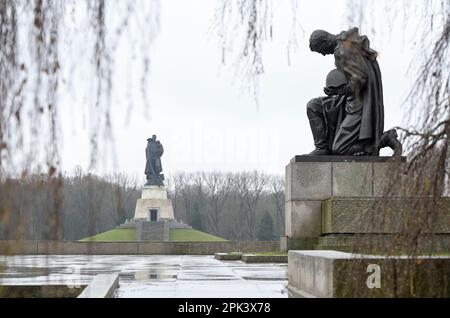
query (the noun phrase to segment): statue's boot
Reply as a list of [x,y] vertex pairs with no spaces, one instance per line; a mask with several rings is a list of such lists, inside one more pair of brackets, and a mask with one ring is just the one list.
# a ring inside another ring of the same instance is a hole
[[308,154],[306,155],[313,156],[319,156],[328,155],[332,154],[330,153],[327,141],[326,128],[324,122],[322,118],[312,118],[309,120],[314,140],[314,144],[316,148],[315,150]]
[[360,140],[351,146],[348,151],[348,155],[359,156],[367,156],[376,155],[373,150],[376,149],[370,141],[366,140]]
[[394,152],[393,156],[396,157],[400,157],[402,154],[402,145],[398,139],[397,131],[395,129],[391,129],[383,133],[383,134],[380,139],[379,146],[378,148],[381,149],[385,147],[387,147],[391,148]]

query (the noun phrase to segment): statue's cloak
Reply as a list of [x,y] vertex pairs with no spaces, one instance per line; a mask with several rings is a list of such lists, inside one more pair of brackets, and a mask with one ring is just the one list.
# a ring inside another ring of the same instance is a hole
[[359,135],[359,140],[369,139],[373,145],[377,145],[384,130],[384,115],[383,92],[380,68],[376,60],[377,56],[377,52],[371,49],[369,39],[365,36],[360,36],[357,28],[353,28],[349,30],[341,32],[338,36],[337,45],[334,54],[337,68],[342,70],[350,79],[350,83],[362,103],[362,114]]
[[163,153],[163,148],[162,144],[158,141],[154,141],[150,140],[146,148],[146,159],[145,174],[148,175],[158,175],[162,170],[161,157]]

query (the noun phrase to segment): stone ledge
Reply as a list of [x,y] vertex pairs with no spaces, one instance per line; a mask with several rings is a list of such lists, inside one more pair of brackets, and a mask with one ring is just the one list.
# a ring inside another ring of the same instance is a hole
[[315,156],[299,155],[295,155],[290,161],[290,163],[301,162],[406,162],[407,158],[404,156],[398,158],[390,156]]
[[112,298],[115,290],[116,290],[119,284],[119,275],[116,273],[112,274],[100,274],[96,275],[87,287],[83,291],[77,298]]
[[[138,242],[70,242],[48,241],[37,241],[37,248],[34,254],[41,255],[135,255],[138,251]],[[12,251],[13,255],[14,251]]]
[[[293,296],[304,297],[321,297],[325,298],[338,297],[377,297],[393,297],[398,287],[410,281],[415,286],[410,286],[415,292],[415,297],[429,297],[433,296],[435,284],[440,281],[447,281],[450,276],[450,256],[418,256],[415,260],[417,265],[414,279],[408,276],[407,268],[412,259],[406,256],[363,255],[326,250],[322,251],[289,251],[288,258],[288,289],[294,291]],[[368,265],[378,265],[380,270],[381,287],[369,289],[366,284],[369,273],[368,272]],[[446,291],[439,297],[450,297],[450,290]],[[396,269],[396,276],[389,272],[392,268]],[[405,295],[396,295],[400,297]]]
[[37,254],[38,246],[38,242],[36,241],[23,240],[23,241],[4,240],[0,240],[0,255],[10,255],[14,253],[16,255],[30,255]]
[[287,263],[288,261],[288,256],[286,255],[261,255],[247,254],[243,254],[242,257],[242,261],[246,263]]
[[266,252],[273,252],[278,251],[280,246],[278,241],[224,241],[202,242],[159,242],[155,241],[151,242],[75,242],[41,241],[0,241],[0,255],[160,255],[213,255],[220,252],[243,252],[247,253]]
[[232,261],[241,260],[242,258],[242,253],[238,252],[233,253],[233,252],[229,253],[215,253],[214,255],[215,259],[219,260]]
[[[333,234],[320,237],[312,249],[317,250],[333,250],[349,252],[357,250],[361,252],[366,250],[368,253],[372,253],[377,250],[384,251],[386,246],[391,246],[393,240],[399,240],[405,242],[406,238],[403,240],[396,234]],[[450,240],[450,234],[435,234],[431,238],[429,234],[424,234],[419,236],[417,250],[420,253],[436,253],[440,254],[449,252]]]

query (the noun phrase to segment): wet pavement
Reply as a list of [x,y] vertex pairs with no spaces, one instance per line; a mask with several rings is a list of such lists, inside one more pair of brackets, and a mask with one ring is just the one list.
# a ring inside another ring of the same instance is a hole
[[98,255],[94,256],[84,255],[77,256],[63,255],[52,255],[48,256],[0,256],[0,285],[68,285],[72,287],[76,287],[88,284],[96,274],[119,272],[120,286],[116,293],[116,297],[136,297],[191,298],[200,297],[225,298],[236,297],[265,298],[288,297],[286,289],[287,281],[287,264],[249,264],[239,261],[220,261],[211,256],[178,255],[156,256],[132,256]]

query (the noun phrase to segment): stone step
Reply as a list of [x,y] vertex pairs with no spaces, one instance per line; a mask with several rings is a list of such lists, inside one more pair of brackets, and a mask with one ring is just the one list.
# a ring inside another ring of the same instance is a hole
[[166,222],[162,221],[156,222],[139,222],[137,227],[136,238],[137,241],[167,241],[169,238],[169,234]]
[[[318,249],[322,250],[326,249],[350,251],[354,250],[355,246],[364,247],[369,251],[375,251],[391,244],[396,240],[399,239],[396,235],[388,234],[374,234],[370,235],[331,235],[318,238],[317,244],[313,244],[313,249]],[[424,251],[432,251],[438,253],[448,253],[448,248],[450,245],[450,235],[446,234],[438,235],[420,237],[418,248]],[[403,240],[400,238],[399,244]]]

